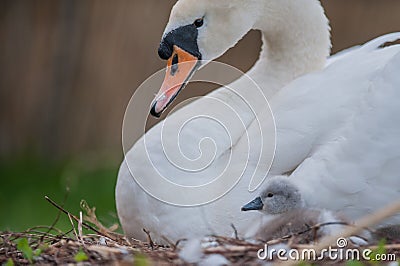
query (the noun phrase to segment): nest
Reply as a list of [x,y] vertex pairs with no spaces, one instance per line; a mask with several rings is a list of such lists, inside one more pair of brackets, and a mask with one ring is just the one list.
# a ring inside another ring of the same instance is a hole
[[[87,215],[75,216],[47,198],[48,201],[58,208],[60,212],[52,226],[40,226],[21,232],[0,232],[0,264],[17,265],[31,264],[62,265],[66,264],[95,265],[103,264],[110,265],[164,265],[168,264],[181,265],[194,265],[183,260],[180,253],[185,245],[185,239],[168,245],[159,245],[151,240],[151,232],[143,229],[149,239],[144,242],[133,239],[127,239],[123,235],[113,232],[117,227],[107,228],[100,224],[95,215],[95,208],[89,208],[87,204],[83,201],[82,206]],[[262,265],[265,261],[260,260],[257,255],[258,251],[265,247],[265,243],[253,240],[247,241],[234,237],[210,236],[202,240],[202,257],[219,254],[231,265]],[[267,245],[284,244],[293,249],[302,250],[306,248],[319,250],[323,247],[331,244],[330,239],[313,241],[316,245],[310,243],[304,244],[306,232],[317,230],[325,225],[310,226],[308,230],[279,238],[268,242]],[[395,254],[400,259],[400,239],[391,239],[390,242],[379,245],[363,247],[351,246],[360,250],[367,248],[385,253]],[[62,212],[66,214],[71,221],[72,229],[67,232],[59,231],[55,226]],[[345,261],[332,261],[327,258],[313,263],[324,265],[328,263],[346,265]],[[290,265],[299,263],[299,261],[283,261],[275,260],[274,262]],[[83,227],[94,233],[83,234]],[[347,232],[342,235],[351,235],[354,229]]]

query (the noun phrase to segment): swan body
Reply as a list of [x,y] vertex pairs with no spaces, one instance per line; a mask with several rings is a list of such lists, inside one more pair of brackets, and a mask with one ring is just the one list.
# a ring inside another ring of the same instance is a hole
[[[395,46],[377,50],[378,44],[394,38],[399,38],[400,34],[391,34],[371,42],[331,64],[320,73],[311,74],[298,79],[278,92],[271,103],[271,107],[274,111],[277,129],[277,146],[275,158],[270,174],[288,171],[291,173],[288,179],[299,188],[306,206],[310,208],[323,208],[343,213],[348,219],[355,220],[376,211],[392,202],[400,199],[400,182],[398,175],[400,168],[399,147],[400,120],[395,114],[400,111],[398,101],[400,97],[400,80],[397,74],[400,64],[400,46]],[[391,225],[400,223],[400,215],[396,215],[379,225]]]
[[[399,113],[400,81],[396,71],[400,66],[400,48],[396,46],[378,50],[379,45],[396,37],[392,35],[368,44],[328,62],[328,66],[324,69],[330,49],[329,26],[319,1],[313,0],[284,1],[280,0],[243,2],[235,0],[209,1],[180,0],[174,7],[164,35],[159,55],[166,58],[182,52],[177,48],[168,48],[172,39],[182,45],[190,41],[171,36],[176,32],[192,31],[198,44],[186,49],[199,59],[210,61],[224,53],[251,29],[261,29],[264,43],[260,58],[246,76],[178,110],[146,133],[127,153],[120,169],[116,189],[116,199],[118,214],[126,236],[145,239],[142,228],[149,230],[156,241],[165,237],[170,240],[213,234],[230,235],[232,222],[241,233],[255,219],[262,218],[258,213],[241,213],[240,206],[252,199],[257,192],[249,193],[248,188],[254,173],[277,175],[290,172],[293,179],[299,180],[301,189],[323,193],[326,197],[307,199],[312,205],[320,205],[329,209],[348,208],[351,217],[356,217],[399,196],[399,179],[395,177],[400,169],[400,142],[396,142],[400,132],[400,122],[394,114]],[[176,95],[165,89],[156,98],[151,112],[158,115]],[[268,99],[275,118],[270,121],[270,110],[263,97],[248,92],[248,76],[260,85],[263,96]],[[214,200],[201,203],[201,198],[231,184],[230,190]],[[198,191],[195,187],[212,180],[217,176],[223,176],[218,186]],[[251,152],[260,147],[269,154],[275,150],[275,157],[271,165],[259,152]],[[276,124],[276,148],[269,135],[260,132],[275,132]],[[169,184],[194,187],[186,192]],[[200,19],[202,26],[195,30],[191,23]],[[379,191],[383,196],[369,197],[373,191]],[[197,171],[179,166],[186,162]],[[166,176],[169,182],[153,177]],[[217,119],[202,119],[213,114]],[[190,126],[182,127],[183,122],[190,121]],[[244,103],[243,94],[252,107]],[[269,118],[260,123],[259,117]],[[215,121],[224,121],[224,126]],[[192,116],[201,119],[190,120]],[[207,142],[209,136],[214,142]],[[206,154],[213,150],[211,157]]]

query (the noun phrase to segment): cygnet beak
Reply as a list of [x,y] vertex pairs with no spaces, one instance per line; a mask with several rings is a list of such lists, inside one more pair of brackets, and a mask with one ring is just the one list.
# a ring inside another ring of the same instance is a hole
[[258,210],[262,210],[264,205],[261,199],[261,197],[258,197],[256,198],[242,207],[241,210],[241,211]]

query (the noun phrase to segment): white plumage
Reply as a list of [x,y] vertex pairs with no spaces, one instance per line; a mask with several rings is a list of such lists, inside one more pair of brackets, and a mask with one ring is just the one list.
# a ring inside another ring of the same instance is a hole
[[[278,146],[275,162],[282,161],[280,156],[285,156],[295,147],[299,156],[292,156],[294,171],[289,178],[302,190],[307,206],[316,206],[344,212],[350,218],[355,219],[372,212],[393,201],[400,199],[400,181],[399,177],[400,163],[400,119],[397,115],[400,111],[400,79],[397,74],[400,68],[400,46],[370,51],[367,46],[363,52],[363,47],[326,68],[322,74],[310,75],[299,79],[278,93],[271,104],[275,114],[278,133]],[[391,220],[400,222],[399,215]],[[400,35],[392,35],[388,38],[400,37]],[[295,109],[296,115],[292,115]]]
[[[173,10],[165,33],[204,15],[204,28],[199,30],[198,41],[199,49],[205,60],[213,60],[231,47],[252,28],[262,30],[264,46],[259,60],[247,74],[260,85],[264,95],[268,98],[276,123],[276,153],[269,175],[276,175],[292,172],[291,177],[306,194],[305,199],[310,205],[334,210],[341,209],[352,218],[356,218],[398,198],[400,194],[400,141],[400,103],[400,46],[394,46],[383,49],[378,48],[381,43],[399,38],[400,34],[391,35],[326,61],[330,48],[328,23],[319,2],[315,0],[280,0],[243,2],[235,0],[213,1],[179,0]],[[257,194],[247,192],[252,173],[267,174],[271,165],[259,153],[250,151],[261,147],[269,155],[274,149],[273,136],[260,136],[260,132],[274,132],[273,120],[258,123],[254,113],[231,91],[223,87],[208,95],[182,108],[170,116],[164,129],[162,122],[156,125],[131,148],[121,166],[116,189],[116,199],[118,214],[125,233],[130,237],[145,238],[141,228],[150,229],[154,238],[159,240],[164,236],[172,240],[213,233],[227,235],[232,234],[230,223],[234,223],[242,233],[259,213],[241,213],[239,208]],[[194,185],[210,181],[221,173],[226,177],[224,185],[232,178],[239,178],[245,165],[247,167],[237,185],[223,197],[209,204],[195,207],[178,207],[160,201],[147,194],[138,184],[152,188],[152,194],[194,202],[206,193],[215,193],[214,189],[185,193],[167,185],[160,185],[160,179],[153,179],[161,174],[172,181],[185,185]],[[269,109],[262,96],[249,93],[245,77],[229,85],[252,104],[257,117],[270,118]],[[212,114],[223,121],[229,133],[214,120],[206,119],[196,119],[177,136],[183,121],[192,116]],[[180,169],[171,164],[171,157],[174,162],[185,163],[198,169],[212,161],[203,171],[191,172]],[[223,107],[209,98],[216,99],[233,109]],[[206,137],[211,137],[214,142],[205,142],[198,145]],[[234,121],[235,115],[240,116],[241,124]],[[196,165],[196,157],[202,158]]]

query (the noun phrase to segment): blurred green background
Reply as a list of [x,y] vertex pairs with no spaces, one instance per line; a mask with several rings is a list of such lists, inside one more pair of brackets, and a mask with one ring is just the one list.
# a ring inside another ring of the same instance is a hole
[[[163,67],[165,63],[158,59],[156,50],[171,8],[175,1],[169,0],[118,0],[114,1],[102,0],[0,0],[0,226],[0,230],[21,230],[38,225],[51,225],[58,211],[43,199],[46,194],[60,204],[68,193],[65,208],[78,215],[80,199],[84,199],[91,205],[97,207],[98,218],[107,225],[117,222],[114,199],[114,189],[119,165],[123,157],[121,143],[121,128],[124,111],[132,93],[147,77]],[[331,21],[334,52],[358,44],[385,33],[400,30],[400,0],[326,0],[322,2]],[[251,31],[238,45],[219,60],[233,65],[245,71],[253,64],[257,57],[260,45],[259,34]],[[57,227],[65,230],[71,227],[68,218],[63,215]],[[182,99],[192,96],[188,87],[178,98]]]

